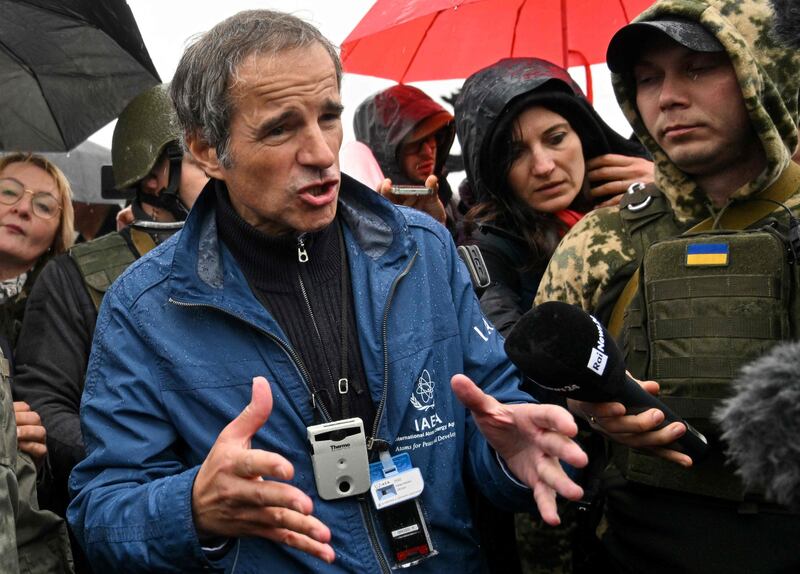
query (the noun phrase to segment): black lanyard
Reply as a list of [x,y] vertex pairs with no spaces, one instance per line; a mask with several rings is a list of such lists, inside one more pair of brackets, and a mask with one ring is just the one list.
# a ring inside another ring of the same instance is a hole
[[[349,301],[347,285],[347,261],[343,233],[340,222],[336,227],[339,250],[341,271],[340,276],[341,313],[340,318],[340,371],[338,380],[334,378],[326,357],[326,363],[331,381],[340,396],[340,405],[343,420],[350,417],[350,406],[346,396],[349,392],[350,383],[348,376],[348,349]],[[324,355],[326,347],[315,319],[310,299],[308,298],[302,278],[302,274],[299,274],[301,290],[306,301],[317,338]],[[312,404],[316,409],[316,396],[321,391],[310,380]],[[300,261],[301,265],[308,261],[308,257],[304,247],[301,242],[301,250]]]
[[347,344],[349,317],[348,311],[349,307],[349,299],[347,289],[347,278],[349,274],[346,272],[347,260],[342,228],[340,222],[337,226],[337,233],[340,255],[340,264],[341,268],[340,277],[341,304],[340,347],[341,365],[340,372],[340,376],[337,382],[337,389],[340,395],[342,418],[346,419],[350,417],[350,413],[349,402],[346,396],[349,391],[348,366],[348,348]]

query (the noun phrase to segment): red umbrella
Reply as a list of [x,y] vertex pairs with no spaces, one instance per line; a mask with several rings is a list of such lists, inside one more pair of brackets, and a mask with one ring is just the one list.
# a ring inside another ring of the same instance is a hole
[[588,65],[605,61],[606,47],[613,34],[651,4],[653,0],[378,0],[342,43],[342,58],[345,72],[388,78],[402,83],[416,81],[464,78],[504,57],[525,56],[542,58],[567,66],[581,65],[587,68],[588,96],[592,95]]

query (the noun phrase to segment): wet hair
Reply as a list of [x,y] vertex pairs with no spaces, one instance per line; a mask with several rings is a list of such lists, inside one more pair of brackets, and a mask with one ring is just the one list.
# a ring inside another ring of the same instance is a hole
[[59,192],[60,209],[59,224],[47,255],[55,255],[66,252],[74,242],[74,214],[72,204],[72,194],[70,184],[62,170],[45,157],[37,154],[26,152],[14,152],[0,157],[0,173],[9,165],[17,163],[25,163],[30,164],[46,172],[54,181]]
[[[531,270],[548,262],[567,227],[554,214],[541,212],[533,209],[513,192],[508,183],[509,174],[514,161],[514,149],[520,134],[519,118],[522,113],[534,107],[543,107],[565,118],[580,139],[585,161],[605,152],[609,145],[601,130],[595,127],[589,103],[573,94],[566,84],[558,80],[550,80],[537,89],[513,99],[499,117],[492,131],[487,134],[480,151],[481,171],[483,175],[482,188],[479,192],[479,202],[467,213],[467,220],[479,224],[498,223],[514,230],[522,237],[528,246],[529,259],[522,264],[522,269]],[[583,212],[591,208],[580,193],[571,206]]]
[[238,13],[217,24],[209,31],[201,35],[184,51],[170,86],[170,93],[185,134],[201,138],[211,147],[215,148],[220,164],[229,168],[232,164],[229,150],[230,122],[234,106],[230,91],[238,75],[238,68],[245,58],[253,54],[277,56],[284,51],[307,47],[317,44],[323,46],[330,56],[336,71],[337,85],[341,85],[342,69],[341,62],[335,47],[312,25],[290,14],[268,10],[246,10]]

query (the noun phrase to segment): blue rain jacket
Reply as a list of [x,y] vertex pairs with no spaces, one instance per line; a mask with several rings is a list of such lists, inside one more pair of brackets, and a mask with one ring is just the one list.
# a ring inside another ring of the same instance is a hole
[[[294,360],[287,336],[253,294],[239,267],[216,233],[213,179],[197,202],[181,232],[133,264],[109,290],[100,310],[81,408],[87,458],[76,467],[69,480],[74,499],[67,512],[70,523],[97,571],[187,571],[218,568],[237,572],[380,572],[390,551],[372,501],[324,501],[317,496],[306,429],[314,421],[309,390]],[[363,362],[372,398],[378,409],[377,421],[364,421],[368,436],[386,441],[392,454],[407,452],[425,479],[421,501],[438,555],[410,569],[419,572],[476,572],[483,568],[465,493],[463,475],[469,474],[491,500],[508,509],[532,508],[532,493],[509,478],[466,410],[452,394],[449,381],[453,374],[465,373],[501,402],[529,402],[533,399],[518,389],[519,373],[505,356],[502,339],[483,317],[468,276],[446,229],[419,211],[395,207],[373,191],[344,175],[338,207],[343,218]],[[252,378],[261,374],[270,381],[275,404],[270,418],[252,440],[252,447],[280,453],[295,465],[292,483],[313,498],[315,515],[331,529],[336,561],[331,565],[273,541],[251,538],[239,539],[217,563],[208,561],[193,525],[191,495],[194,478],[220,431],[249,404]]]

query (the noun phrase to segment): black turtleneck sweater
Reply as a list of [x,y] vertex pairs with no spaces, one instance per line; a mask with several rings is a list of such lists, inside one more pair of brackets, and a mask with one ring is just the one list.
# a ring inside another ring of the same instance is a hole
[[[333,420],[357,416],[362,418],[367,436],[371,433],[375,410],[365,379],[358,338],[346,252],[340,250],[338,218],[323,231],[301,235],[308,258],[306,262],[299,262],[299,239],[297,235],[269,236],[262,233],[243,220],[233,209],[226,189],[220,184],[216,184],[217,204],[216,217],[220,238],[232,253],[258,299],[273,316],[286,334],[290,345],[299,355],[310,379],[309,384],[317,392],[317,402],[322,402]],[[349,389],[345,395],[339,394],[338,381],[342,375],[341,321],[342,317],[342,282],[345,287],[345,319],[347,323],[347,374]],[[321,419],[318,408],[314,413],[318,423]],[[302,294],[301,279],[308,299]]]

